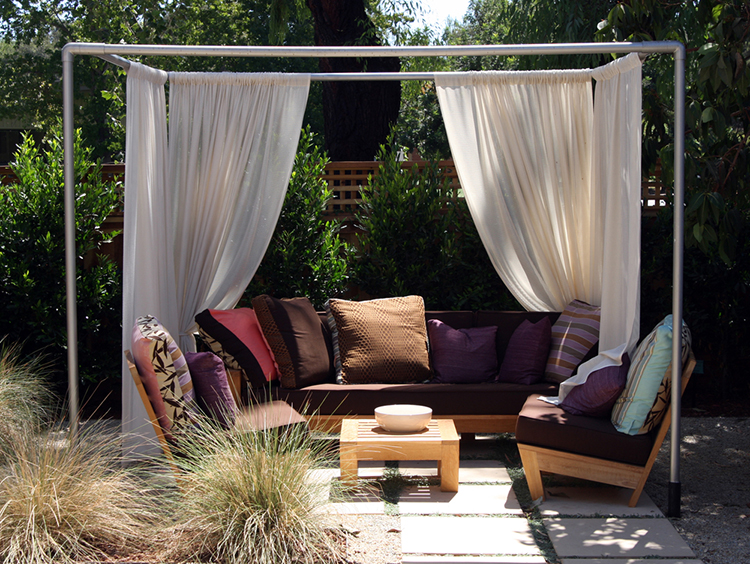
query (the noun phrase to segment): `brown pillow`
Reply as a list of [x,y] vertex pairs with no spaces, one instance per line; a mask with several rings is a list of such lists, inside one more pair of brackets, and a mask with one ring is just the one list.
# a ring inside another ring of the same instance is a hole
[[267,295],[262,295],[252,299],[252,305],[264,335],[273,353],[281,374],[280,383],[282,387],[298,388],[333,380],[333,356],[330,335],[309,300],[304,297],[289,299],[277,299]]
[[431,377],[427,341],[427,334],[423,299],[419,295],[357,302],[335,299],[329,300],[326,305],[329,316],[329,324],[333,333],[337,380],[342,383],[402,383],[424,381]]

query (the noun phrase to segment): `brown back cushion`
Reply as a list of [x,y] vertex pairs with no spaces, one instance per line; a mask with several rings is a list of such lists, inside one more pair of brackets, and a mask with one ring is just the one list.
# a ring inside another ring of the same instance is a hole
[[267,295],[262,295],[252,299],[252,305],[266,339],[273,353],[281,374],[280,381],[282,387],[295,388],[333,380],[333,357],[330,336],[308,298],[277,299]]
[[431,377],[428,351],[424,304],[421,296],[407,296],[358,302],[334,299],[329,300],[326,305],[333,335],[337,380],[342,383],[400,383],[424,381]]

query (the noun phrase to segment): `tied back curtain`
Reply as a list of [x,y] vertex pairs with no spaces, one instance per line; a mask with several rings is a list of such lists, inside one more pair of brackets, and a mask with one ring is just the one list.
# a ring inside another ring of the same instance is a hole
[[[620,363],[622,352],[632,350],[638,339],[640,258],[640,128],[641,64],[635,53],[599,69],[572,71],[446,73],[435,76],[438,96],[459,178],[477,228],[493,264],[509,289],[526,309],[560,311],[575,298],[603,307],[599,356],[581,368],[570,384],[581,383],[593,369]],[[595,102],[591,79],[597,79]]]
[[[196,313],[205,308],[231,308],[236,304],[261,261],[276,224],[285,195],[300,134],[310,81],[309,75],[194,73],[165,73],[134,63],[129,71],[128,88],[124,272],[123,349],[130,348],[131,333],[136,317],[154,313],[185,350],[194,350],[194,340],[188,335]],[[123,363],[123,430],[132,444],[125,452],[139,456],[155,450],[143,437],[154,437],[151,424],[144,426],[146,415],[127,368]],[[163,83],[170,77],[169,140]]]
[[[174,293],[174,270],[171,251],[171,233],[166,219],[172,215],[167,191],[167,177],[165,164],[167,160],[167,117],[164,85],[168,77],[167,73],[136,63],[131,63],[127,79],[126,152],[127,158],[124,188],[123,275],[123,296],[122,337],[123,349],[130,349],[132,328],[137,317],[147,313],[155,315],[168,327],[177,327],[178,318]],[[158,446],[145,444],[137,435],[142,434],[153,435],[145,410],[123,357],[122,362],[122,413],[123,451],[147,455],[158,453]]]
[[193,336],[195,314],[207,308],[228,309],[236,305],[261,262],[274,231],[291,173],[302,124],[310,83],[308,75],[206,73],[170,73],[170,111],[169,134],[170,191],[174,202],[174,249],[180,337],[179,344],[182,350],[196,350]]

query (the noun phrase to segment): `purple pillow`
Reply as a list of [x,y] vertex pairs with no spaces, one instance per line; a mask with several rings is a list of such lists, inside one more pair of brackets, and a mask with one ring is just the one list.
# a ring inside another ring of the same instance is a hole
[[509,341],[503,361],[496,381],[529,385],[537,383],[543,379],[549,353],[551,340],[551,324],[549,318],[545,317],[536,323],[532,323],[528,320],[524,320],[514,332]]
[[202,352],[198,353],[186,352],[184,355],[193,379],[194,388],[196,392],[199,406],[225,428],[229,428],[234,422],[238,409],[232,395],[223,361],[216,355],[210,352]]
[[479,327],[457,330],[438,320],[433,319],[426,321],[431,352],[432,368],[434,375],[432,381],[442,383],[477,383],[491,380],[497,374],[496,326]]
[[629,356],[626,352],[623,357],[621,366],[612,366],[600,369],[590,374],[585,383],[575,386],[566,396],[559,406],[567,412],[576,415],[585,415],[593,417],[609,417],[616,401],[625,389],[628,371],[631,363]]

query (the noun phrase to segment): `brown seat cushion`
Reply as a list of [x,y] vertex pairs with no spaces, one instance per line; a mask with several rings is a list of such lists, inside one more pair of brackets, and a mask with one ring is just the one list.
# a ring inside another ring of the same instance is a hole
[[622,433],[616,430],[609,419],[596,418],[570,414],[558,407],[538,399],[539,393],[528,397],[520,412],[516,426],[516,439],[518,443],[532,445],[599,458],[642,466],[646,463],[653,445],[653,434],[633,436]]
[[549,395],[557,395],[557,386],[546,382],[531,386],[515,384],[490,382],[473,384],[421,383],[405,384],[319,384],[296,390],[282,389],[275,390],[277,398],[286,401],[299,411],[306,414],[335,415],[371,415],[376,407],[396,403],[419,404],[432,408],[435,415],[517,415],[530,393]]

